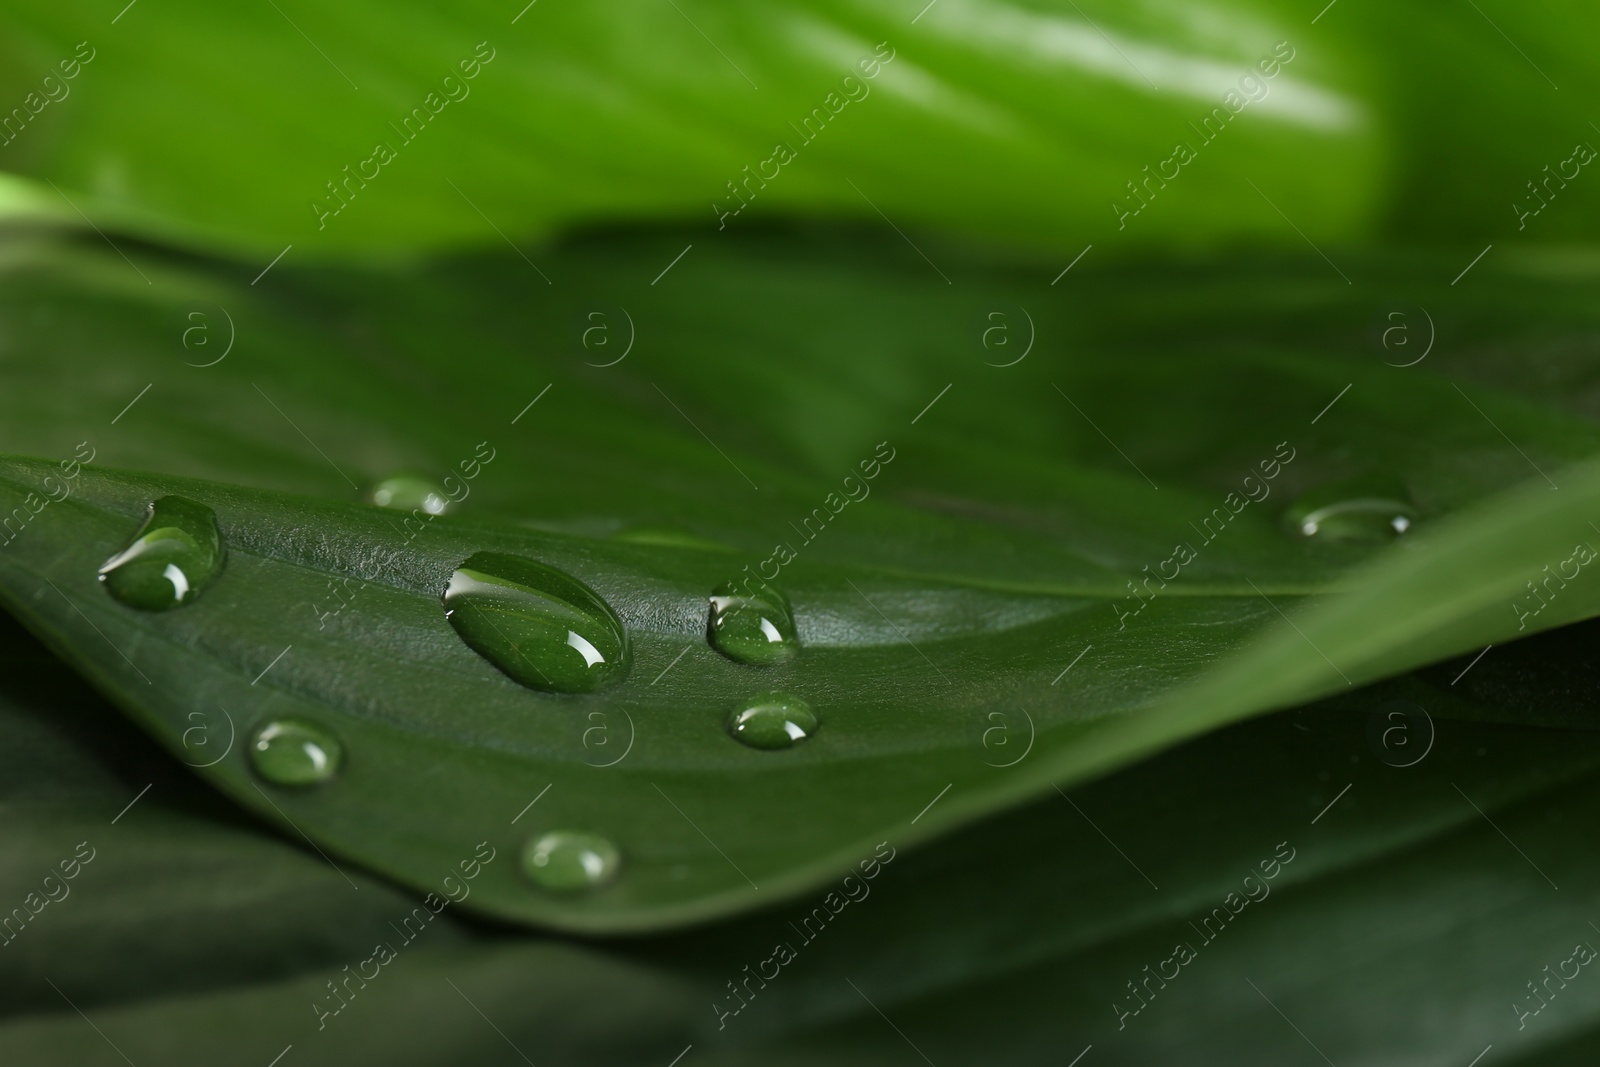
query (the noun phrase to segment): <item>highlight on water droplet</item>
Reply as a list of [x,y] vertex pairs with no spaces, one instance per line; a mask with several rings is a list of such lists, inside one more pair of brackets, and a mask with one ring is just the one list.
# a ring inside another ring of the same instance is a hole
[[1285,518],[1286,526],[1297,536],[1318,541],[1378,544],[1391,541],[1408,531],[1416,521],[1417,513],[1402,485],[1395,479],[1369,476],[1328,485],[1305,494],[1290,507]]
[[619,849],[611,840],[596,834],[567,831],[553,831],[529,841],[522,851],[522,869],[529,879],[542,888],[553,892],[570,893],[595,890],[612,881],[620,869],[622,856]]
[[819,725],[819,719],[806,702],[797,697],[781,693],[770,693],[746,702],[730,716],[727,726],[729,733],[737,740],[751,747],[768,750],[789,748],[815,733]]
[[257,731],[250,746],[250,760],[261,778],[275,785],[297,787],[308,786],[329,780],[338,773],[343,759],[343,747],[333,735],[319,726],[303,720],[286,718],[269,722]]
[[786,596],[774,586],[755,579],[740,584],[728,583],[711,593],[708,626],[708,639],[711,645],[730,658],[743,663],[758,665],[773,665],[791,658],[798,650],[798,641],[791,608]]
[[420,510],[427,514],[439,515],[448,512],[451,503],[442,487],[428,478],[411,475],[398,475],[379,481],[366,495],[367,500],[376,506],[406,511]]
[[148,611],[163,611],[192,603],[220,571],[224,558],[222,539],[212,510],[202,505],[174,495],[154,500],[147,517],[130,544],[99,567],[99,579],[115,599],[131,607]]
[[622,624],[608,604],[586,585],[555,569],[523,557],[481,551],[468,558],[453,573],[442,598],[446,616],[466,644],[520,684],[541,690],[564,693],[590,693],[621,680],[632,659]]

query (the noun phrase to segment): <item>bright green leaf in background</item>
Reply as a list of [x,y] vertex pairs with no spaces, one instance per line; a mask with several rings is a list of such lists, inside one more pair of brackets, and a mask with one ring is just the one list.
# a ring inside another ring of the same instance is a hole
[[[1078,247],[1119,228],[1109,204],[1187,137],[1198,157],[1161,209],[1125,227],[1135,240],[1281,232],[1281,216],[1244,181],[1252,175],[1281,208],[1332,237],[1366,232],[1374,220],[1385,147],[1363,58],[1343,44],[1312,49],[1300,23],[1236,2],[1182,15],[1165,5],[1098,12],[1100,31],[1071,9],[946,1],[912,25],[914,11],[851,3],[570,5],[349,6],[326,12],[137,6],[112,25],[95,10],[36,5],[5,17],[11,61],[1,99],[22,98],[84,39],[95,54],[59,105],[49,105],[0,155],[8,168],[83,197],[83,210],[140,230],[270,257],[292,242],[298,257],[496,242],[593,220],[660,218],[744,228],[755,215],[816,208],[877,221],[879,209],[904,224],[957,223],[962,229]],[[1201,124],[1254,71],[1257,102]]]
[[[62,217],[92,219],[268,258],[293,243],[296,257],[496,243],[583,222],[660,217],[709,225],[739,205],[727,186],[739,183],[750,209],[724,226],[800,209],[993,235],[1075,253],[1089,242],[1109,250],[1247,237],[1275,240],[1459,239],[1462,224],[1472,233],[1543,240],[1594,236],[1600,205],[1573,147],[1597,137],[1583,103],[1598,86],[1585,47],[1594,12],[1574,3],[1458,10],[1417,3],[1311,11],[1306,4],[1211,0],[1198,6],[1157,0],[1131,5],[941,0],[913,23],[919,6],[812,1],[737,6],[652,0],[600,6],[492,3],[226,9],[197,3],[134,6],[23,4],[6,13],[0,104],[43,103],[0,150],[0,166],[33,179]],[[69,81],[60,75],[83,41],[94,58]]]

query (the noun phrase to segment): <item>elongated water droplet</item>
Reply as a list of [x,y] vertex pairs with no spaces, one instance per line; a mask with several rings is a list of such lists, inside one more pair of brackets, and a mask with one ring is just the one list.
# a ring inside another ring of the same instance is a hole
[[224,559],[222,541],[212,510],[202,505],[173,495],[155,500],[147,518],[128,547],[107,560],[99,570],[99,578],[113,598],[132,607],[149,611],[163,611],[192,603],[220,570]]
[[526,558],[482,551],[468,558],[452,575],[442,599],[447,618],[466,644],[515,680],[534,689],[567,693],[592,692],[621,679],[630,663],[629,651],[622,625],[607,603],[587,586],[563,573]]
[[299,719],[282,719],[270,722],[257,731],[250,748],[250,756],[256,772],[266,781],[280,786],[309,786],[331,779],[339,771],[343,758],[342,746],[332,734],[313,724]]
[[632,526],[617,531],[610,536],[612,540],[626,543],[697,549],[726,552],[733,551],[729,546],[680,529],[654,526]]
[[442,515],[449,509],[450,503],[443,488],[427,478],[409,475],[398,475],[381,481],[371,489],[367,495],[369,502],[381,507],[407,511],[420,510],[427,514]]
[[791,608],[785,595],[771,584],[751,582],[740,585],[730,583],[719,588],[711,594],[708,638],[713,647],[737,662],[759,665],[770,665],[786,661],[798,651],[798,642]]
[[570,893],[597,889],[613,879],[621,866],[621,853],[615,844],[603,836],[583,832],[554,831],[529,841],[522,853],[522,865],[525,873],[535,884],[549,891]]
[[751,747],[768,750],[789,748],[815,733],[819,725],[819,720],[808,704],[799,698],[780,693],[771,693],[749,701],[729,717],[728,730],[734,738]]
[[1410,529],[1417,517],[1416,509],[1408,500],[1403,487],[1394,479],[1367,477],[1333,484],[1308,493],[1291,506],[1285,518],[1289,529],[1298,536],[1325,542],[1382,543],[1393,540]]

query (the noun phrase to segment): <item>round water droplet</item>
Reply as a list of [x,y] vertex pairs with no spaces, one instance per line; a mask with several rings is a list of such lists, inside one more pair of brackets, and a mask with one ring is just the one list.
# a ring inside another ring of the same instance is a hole
[[546,890],[569,893],[596,889],[611,881],[616,875],[621,865],[621,853],[614,843],[602,836],[580,832],[554,831],[529,841],[522,852],[522,865],[525,873],[533,882]]
[[789,748],[815,733],[819,725],[819,720],[808,704],[796,697],[780,693],[771,693],[750,701],[729,717],[728,730],[735,739],[751,747],[769,750]]
[[720,587],[711,594],[708,635],[711,645],[730,658],[743,663],[759,665],[771,665],[790,659],[799,649],[791,608],[785,595],[773,585],[751,581],[738,586],[732,583]]
[[320,727],[301,720],[283,719],[269,722],[256,733],[250,749],[250,757],[257,773],[266,781],[280,786],[309,786],[331,779],[339,770],[343,757],[343,748],[334,736]]
[[574,693],[594,691],[621,680],[631,661],[623,627],[607,603],[589,588],[566,574],[526,558],[480,551],[456,568],[442,597],[446,616],[466,644],[515,680],[530,687],[553,692]]
[[443,489],[431,480],[422,477],[409,475],[399,475],[381,481],[368,492],[367,498],[369,502],[381,507],[407,511],[420,510],[427,514],[442,515],[449,509],[450,503]]
[[105,561],[99,570],[99,578],[113,598],[132,607],[149,611],[163,611],[191,603],[220,570],[224,559],[222,541],[212,510],[202,505],[173,495],[155,500],[147,518],[128,547]]
[[1416,520],[1417,513],[1401,486],[1393,479],[1364,478],[1330,485],[1306,494],[1292,505],[1286,515],[1286,525],[1298,536],[1323,542],[1384,543],[1393,540],[1409,530]]

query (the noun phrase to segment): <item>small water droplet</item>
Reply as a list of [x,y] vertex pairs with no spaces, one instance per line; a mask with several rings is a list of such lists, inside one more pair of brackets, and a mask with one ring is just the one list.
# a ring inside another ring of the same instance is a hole
[[737,662],[759,665],[771,665],[790,659],[799,649],[791,608],[784,593],[769,584],[752,582],[740,587],[730,583],[719,588],[711,594],[708,638],[713,647]]
[[799,698],[780,693],[771,693],[749,701],[729,718],[728,730],[735,739],[751,747],[769,750],[789,748],[815,733],[819,725],[819,720],[808,704]]
[[320,727],[296,718],[270,721],[257,732],[250,748],[250,757],[257,773],[266,781],[280,786],[309,786],[331,779],[339,770],[343,757],[342,746],[334,736]]
[[626,543],[695,549],[724,552],[733,551],[729,546],[680,529],[654,526],[630,526],[617,531],[610,536],[612,540]]
[[399,475],[381,481],[367,493],[368,502],[381,507],[407,511],[420,510],[427,514],[440,515],[449,510],[450,502],[442,488],[431,480],[419,476]]
[[221,536],[210,508],[173,495],[156,500],[133,541],[99,568],[99,579],[115,599],[129,606],[146,611],[162,611],[192,603],[221,569],[224,557]]
[[580,832],[554,831],[529,841],[522,852],[522,865],[525,873],[535,884],[547,890],[568,893],[598,889],[613,879],[621,866],[621,853],[615,844],[603,836]]
[[587,586],[560,571],[522,557],[482,551],[471,556],[454,571],[442,598],[446,616],[466,644],[520,684],[545,691],[571,693],[596,691],[623,678],[631,658],[622,625],[607,603]]
[[1334,484],[1312,491],[1295,502],[1286,514],[1286,523],[1291,531],[1301,537],[1318,541],[1378,544],[1391,541],[1408,531],[1416,521],[1417,513],[1402,487],[1393,479],[1364,478]]

